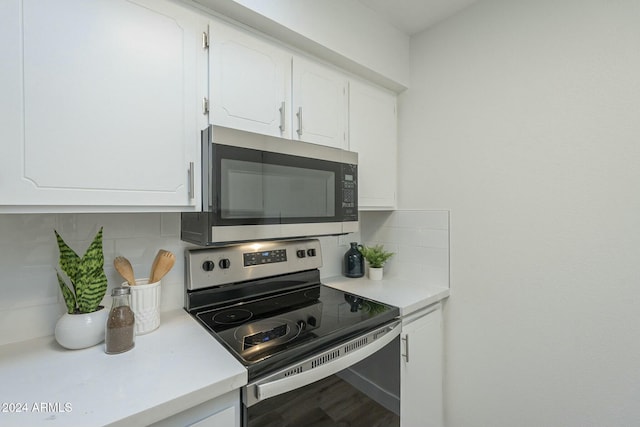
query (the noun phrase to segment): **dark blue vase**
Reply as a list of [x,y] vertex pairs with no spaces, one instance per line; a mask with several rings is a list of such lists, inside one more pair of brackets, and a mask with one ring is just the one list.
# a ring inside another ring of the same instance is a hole
[[343,271],[343,275],[350,278],[358,278],[364,276],[364,259],[362,254],[358,248],[358,244],[355,242],[350,242],[351,248],[345,253],[344,258]]

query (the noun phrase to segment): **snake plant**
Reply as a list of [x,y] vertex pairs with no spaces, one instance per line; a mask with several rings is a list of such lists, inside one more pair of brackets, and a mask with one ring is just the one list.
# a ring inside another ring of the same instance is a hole
[[56,272],[61,291],[69,314],[80,313],[90,313],[98,310],[101,301],[106,293],[108,283],[104,268],[104,259],[102,243],[102,226],[82,258],[78,256],[64,241],[58,232],[54,230],[60,254],[59,265],[71,283],[71,287],[69,287],[59,272]]

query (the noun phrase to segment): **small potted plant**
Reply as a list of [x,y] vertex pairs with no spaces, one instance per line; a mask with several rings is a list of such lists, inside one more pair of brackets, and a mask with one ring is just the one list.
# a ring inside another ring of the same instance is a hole
[[369,246],[371,247],[363,246],[359,248],[364,257],[369,264],[369,279],[374,280],[381,280],[383,275],[383,267],[387,260],[392,257],[394,253],[385,251],[383,245]]
[[73,349],[85,348],[98,344],[104,340],[106,320],[109,312],[100,304],[106,293],[108,283],[104,268],[104,259],[102,243],[102,227],[83,256],[78,256],[64,241],[58,232],[54,230],[60,254],[59,261],[59,266],[66,275],[71,285],[70,287],[60,273],[56,271],[58,281],[65,303],[67,311],[58,321],[55,328],[55,337],[59,344],[66,348]]

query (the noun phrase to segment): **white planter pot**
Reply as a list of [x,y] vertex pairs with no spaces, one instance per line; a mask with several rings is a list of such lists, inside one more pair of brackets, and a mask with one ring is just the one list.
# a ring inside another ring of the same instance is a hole
[[370,267],[369,266],[369,271],[368,275],[370,280],[382,280],[383,276],[383,267],[378,268]]
[[57,342],[62,346],[68,349],[80,349],[90,347],[98,344],[104,341],[106,323],[109,311],[103,307],[94,312],[83,314],[70,314],[66,313],[57,321],[55,329],[55,337]]

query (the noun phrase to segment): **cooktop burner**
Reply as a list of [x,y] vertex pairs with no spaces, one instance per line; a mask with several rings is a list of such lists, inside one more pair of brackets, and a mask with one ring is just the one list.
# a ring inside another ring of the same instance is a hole
[[225,325],[236,324],[244,322],[252,318],[253,314],[251,311],[243,309],[226,309],[228,310],[223,310],[217,313],[212,317],[211,321],[214,325],[218,324],[221,325]]

